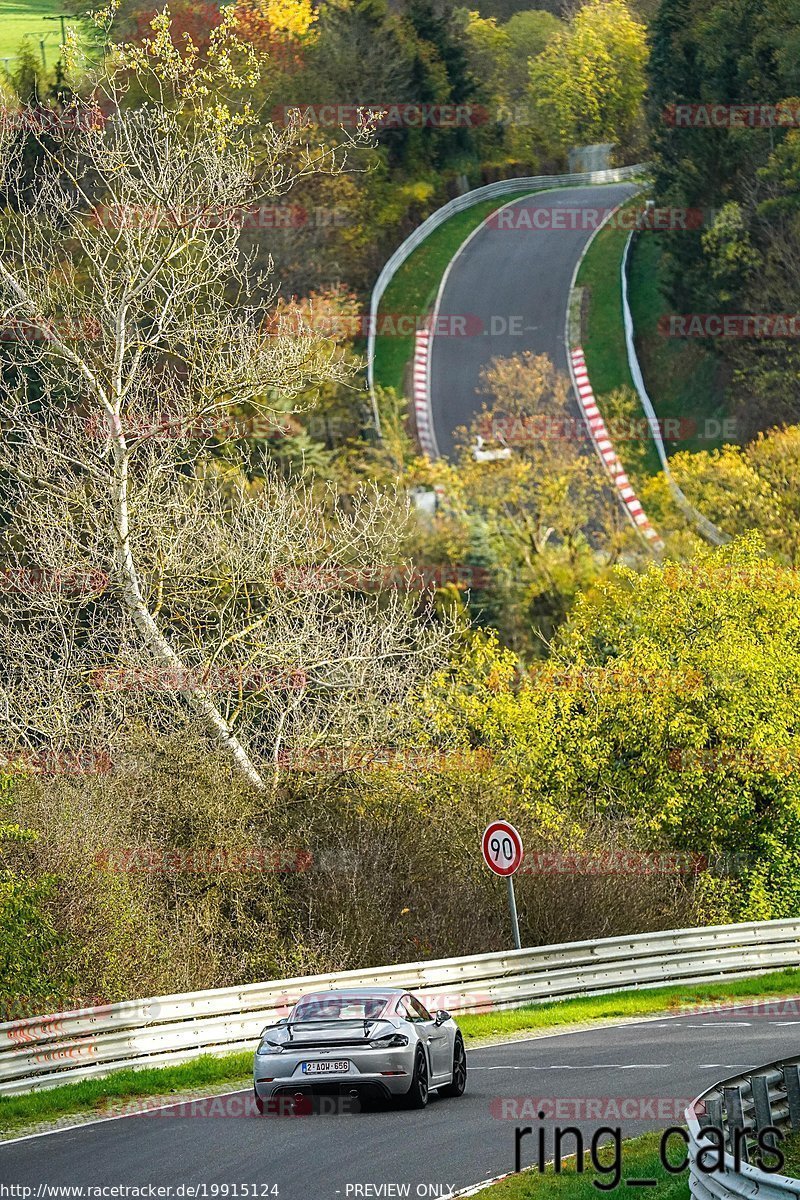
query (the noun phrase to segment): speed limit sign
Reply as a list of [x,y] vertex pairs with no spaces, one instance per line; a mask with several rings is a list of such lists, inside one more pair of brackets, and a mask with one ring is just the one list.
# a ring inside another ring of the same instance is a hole
[[485,830],[482,840],[482,852],[485,862],[493,872],[507,880],[509,908],[515,945],[517,949],[521,948],[520,933],[513,882],[513,875],[521,865],[523,858],[523,846],[520,834],[509,822],[498,820],[491,823]]
[[492,871],[498,875],[505,877],[513,875],[522,863],[523,855],[523,848],[521,836],[514,826],[502,819],[491,823],[484,832],[482,842],[482,851],[484,859]]

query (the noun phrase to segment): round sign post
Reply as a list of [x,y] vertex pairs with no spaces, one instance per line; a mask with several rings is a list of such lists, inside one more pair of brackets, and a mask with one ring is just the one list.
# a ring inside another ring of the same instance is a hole
[[523,859],[523,846],[521,836],[514,826],[502,819],[491,822],[484,832],[482,840],[482,852],[485,862],[495,874],[507,879],[508,897],[515,947],[521,950],[521,943],[513,880],[513,875],[519,868]]

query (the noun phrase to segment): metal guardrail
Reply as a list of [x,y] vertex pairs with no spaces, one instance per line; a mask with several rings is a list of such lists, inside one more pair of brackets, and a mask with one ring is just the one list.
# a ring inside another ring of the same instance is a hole
[[380,437],[379,415],[374,390],[374,361],[378,310],[385,291],[398,269],[431,232],[447,221],[449,217],[470,207],[483,200],[517,193],[532,192],[564,187],[623,182],[641,175],[647,169],[645,165],[637,164],[629,167],[554,176],[524,177],[502,180],[472,190],[451,200],[431,214],[404,240],[387,261],[374,284],[370,304],[367,351],[367,378],[377,430]]
[[[753,1069],[748,1073],[718,1082],[695,1099],[686,1112],[689,1134],[690,1191],[695,1200],[726,1200],[757,1197],[767,1200],[786,1200],[790,1197],[800,1197],[800,1180],[764,1170],[753,1162],[760,1152],[755,1140],[760,1132],[765,1145],[779,1145],[779,1135],[766,1132],[768,1127],[775,1127],[783,1133],[800,1131],[800,1055]],[[704,1136],[703,1130],[708,1128],[720,1130],[724,1141],[724,1170],[718,1169],[716,1138]],[[698,1164],[698,1156],[704,1148],[707,1157],[702,1160],[709,1169],[704,1172]],[[739,1146],[739,1162],[734,1154],[737,1142]]]
[[654,444],[669,488],[677,504],[702,535],[714,545],[723,545],[731,539],[692,505],[676,481],[670,468],[656,413],[646,389],[634,342],[634,326],[628,298],[628,262],[633,236],[632,231],[626,242],[621,268],[622,304],[628,362],[631,375],[642,406],[646,414]]
[[286,1012],[303,992],[347,986],[396,985],[419,993],[431,1006],[465,1013],[627,989],[737,977],[800,964],[800,920],[783,920],[652,933],[523,949],[494,954],[410,963],[125,1002],[0,1024],[0,1095],[15,1094],[108,1074],[121,1068],[169,1065],[202,1055],[253,1049],[263,1025]]

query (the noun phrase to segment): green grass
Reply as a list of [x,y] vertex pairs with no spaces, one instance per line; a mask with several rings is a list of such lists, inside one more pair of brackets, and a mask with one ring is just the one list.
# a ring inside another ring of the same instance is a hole
[[[625,1019],[678,1010],[698,1003],[740,1001],[756,998],[773,998],[800,994],[800,969],[789,969],[747,979],[680,987],[672,986],[549,1002],[518,1009],[460,1016],[458,1020],[468,1045],[603,1020]],[[248,1086],[253,1054],[248,1051],[218,1057],[206,1056],[172,1067],[121,1070],[104,1079],[94,1079],[18,1096],[0,1098],[0,1132],[9,1132],[72,1114],[102,1114],[113,1100],[147,1096],[161,1096],[228,1083]]]
[[629,297],[636,335],[636,347],[647,389],[659,420],[681,420],[678,442],[666,442],[668,455],[677,450],[710,450],[736,438],[722,437],[722,423],[727,415],[723,383],[715,355],[701,344],[690,339],[673,339],[665,337],[658,331],[658,319],[671,311],[663,295],[661,284],[664,238],[682,235],[646,233],[634,239],[629,266]]
[[795,1178],[800,1178],[800,1133],[792,1132],[778,1145],[785,1157],[784,1165],[779,1173]]
[[468,1043],[504,1035],[515,1035],[525,1031],[539,1031],[600,1020],[624,1019],[645,1016],[658,1012],[680,1011],[684,1007],[711,1001],[737,1001],[800,994],[800,969],[787,969],[753,978],[679,987],[672,985],[657,988],[626,991],[604,995],[547,1002],[535,1006],[459,1017],[459,1024]]
[[[597,397],[623,386],[632,387],[633,383],[628,364],[622,314],[621,263],[628,232],[613,223],[603,227],[594,239],[582,263],[576,282],[578,286],[589,288],[588,307],[583,334],[583,348],[593,389]],[[641,201],[625,208],[640,207]]]
[[66,1115],[82,1114],[103,1115],[110,1101],[149,1096],[161,1096],[202,1088],[211,1088],[224,1083],[249,1082],[254,1055],[249,1051],[217,1057],[208,1055],[171,1067],[122,1070],[105,1079],[91,1079],[24,1095],[0,1098],[0,1132],[8,1132],[41,1122],[51,1121]]
[[[54,67],[61,41],[61,26],[59,21],[44,18],[58,16],[66,10],[55,0],[20,0],[19,4],[2,0],[0,4],[0,66],[4,58],[14,59],[19,51],[20,44],[26,35],[36,55],[37,61],[41,62],[40,38],[45,38],[45,57],[48,68]],[[75,17],[68,17],[67,26],[76,24]],[[6,64],[13,71],[14,61]]]
[[[610,1188],[616,1177],[616,1171],[596,1170],[587,1154],[584,1159],[583,1171],[579,1172],[574,1161],[565,1162],[559,1174],[550,1166],[542,1174],[537,1170],[524,1171],[499,1182],[482,1193],[489,1200],[548,1200],[594,1200],[605,1191],[613,1190],[619,1195],[619,1188]],[[619,1161],[621,1169],[621,1187],[629,1179],[656,1179],[656,1186],[645,1189],[647,1195],[662,1200],[689,1200],[688,1171],[675,1175],[669,1173],[661,1161],[659,1132],[649,1134],[622,1142]],[[667,1153],[671,1164],[678,1167],[686,1154],[677,1136],[669,1144]],[[615,1166],[613,1148],[601,1148],[597,1156],[600,1166],[608,1168]],[[521,1142],[523,1167],[525,1163],[526,1141]],[[513,1156],[513,1139],[509,1139],[508,1156]],[[527,1141],[532,1144],[536,1132]]]
[[764,1169],[779,1176],[787,1176],[793,1179],[800,1179],[800,1131],[789,1131],[780,1136],[776,1136],[774,1143],[776,1151],[780,1151],[784,1157],[783,1164],[778,1170],[776,1161],[769,1151],[762,1152],[756,1144],[752,1132],[748,1137],[748,1142],[750,1146],[750,1162],[757,1167],[760,1165],[758,1159],[763,1155]]

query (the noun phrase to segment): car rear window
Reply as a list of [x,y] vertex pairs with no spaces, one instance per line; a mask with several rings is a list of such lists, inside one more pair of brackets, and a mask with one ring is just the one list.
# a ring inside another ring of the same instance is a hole
[[358,1019],[375,1019],[383,1013],[386,1005],[386,997],[339,996],[334,993],[316,996],[306,997],[297,1004],[292,1015],[292,1021],[312,1021]]

